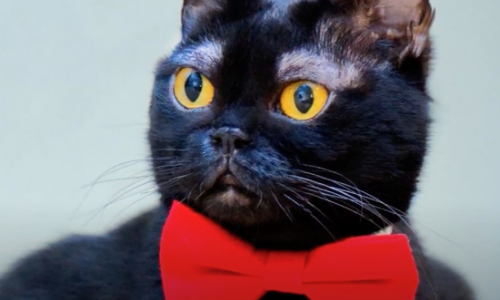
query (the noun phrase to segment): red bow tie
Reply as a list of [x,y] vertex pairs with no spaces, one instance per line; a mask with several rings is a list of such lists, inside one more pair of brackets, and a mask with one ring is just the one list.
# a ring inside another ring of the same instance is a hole
[[323,246],[307,252],[288,252],[255,250],[252,246],[234,237],[209,219],[195,212],[179,202],[174,201],[162,233],[160,255],[161,273],[165,300],[258,300],[267,292],[272,291],[305,295],[312,300],[414,300],[418,284],[418,275],[408,241],[405,235],[371,236],[352,238]]

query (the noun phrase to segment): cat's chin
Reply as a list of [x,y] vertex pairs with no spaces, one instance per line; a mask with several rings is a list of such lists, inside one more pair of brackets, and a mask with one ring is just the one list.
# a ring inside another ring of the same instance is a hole
[[235,207],[248,207],[252,202],[252,195],[245,193],[237,188],[235,187],[229,186],[227,187],[223,187],[222,190],[216,192],[211,194],[205,200],[213,203],[212,205],[218,203],[223,206],[230,207],[228,208]]
[[243,226],[251,226],[268,221],[276,216],[271,212],[272,210],[265,201],[260,201],[258,196],[246,190],[232,186],[217,187],[204,196],[196,200],[192,203],[198,211],[210,218],[224,224],[231,224]]
[[[384,235],[391,234],[392,230],[391,224],[372,224],[373,220],[362,222],[357,218],[353,220],[338,220],[328,223],[311,218],[309,214],[301,214],[296,211],[291,221],[283,211],[273,206],[270,202],[248,192],[244,192],[230,186],[223,189],[215,189],[203,196],[186,202],[192,208],[221,225],[226,229],[242,239],[252,244],[257,248],[262,249],[289,250],[307,250],[345,238],[354,236],[377,235]],[[341,226],[346,223],[351,225]]]

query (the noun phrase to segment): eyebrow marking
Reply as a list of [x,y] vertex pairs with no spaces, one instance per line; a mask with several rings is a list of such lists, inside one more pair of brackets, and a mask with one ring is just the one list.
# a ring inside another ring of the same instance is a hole
[[209,74],[214,72],[221,63],[223,56],[223,43],[216,41],[206,39],[202,43],[185,48],[183,48],[171,57],[171,61],[174,65],[190,67],[198,69],[201,71]]
[[280,81],[285,81],[308,80],[316,82],[323,85],[333,91],[345,88],[353,88],[361,85],[362,73],[354,64],[348,63],[341,65],[332,61],[325,56],[320,55],[311,51],[303,50],[298,50],[283,54],[278,61],[277,70],[277,74]]

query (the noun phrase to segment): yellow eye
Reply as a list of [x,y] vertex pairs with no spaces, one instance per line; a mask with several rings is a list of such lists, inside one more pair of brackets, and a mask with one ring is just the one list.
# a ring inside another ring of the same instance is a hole
[[311,82],[305,81],[301,81],[292,84],[286,87],[281,95],[280,102],[280,106],[283,113],[287,116],[294,119],[303,121],[311,119],[315,117],[320,113],[327,103],[329,93],[327,89],[321,85]]
[[178,102],[185,107],[189,109],[193,109],[205,107],[212,103],[214,95],[214,87],[206,77],[200,73],[190,68],[182,68],[176,75],[174,86],[174,94]]

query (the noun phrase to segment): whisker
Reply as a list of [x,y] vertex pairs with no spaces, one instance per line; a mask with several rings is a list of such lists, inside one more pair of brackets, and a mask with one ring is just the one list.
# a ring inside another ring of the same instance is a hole
[[308,200],[308,199],[302,196],[297,192],[293,189],[286,186],[287,185],[280,184],[279,185],[288,190],[297,196],[298,198],[312,207],[317,211],[325,218],[331,221],[329,217],[323,212],[311,203]]
[[[120,182],[128,180],[150,178],[154,176],[153,174],[147,174],[149,175],[138,176],[134,176],[122,178],[118,178],[105,180],[100,181],[96,183],[89,184],[82,187],[84,188],[88,187],[92,185],[98,185],[107,183]],[[144,171],[143,173],[145,173]]]
[[[175,177],[167,181],[154,185],[155,180],[151,180],[146,182],[140,182],[143,180],[137,180],[126,188],[118,193],[109,201],[92,216],[86,223],[86,224],[95,218],[98,214],[103,212],[106,208],[115,203],[134,196],[142,194],[146,194],[146,196],[142,197],[141,200],[157,192],[157,188],[163,188],[171,186],[184,177],[192,175],[192,173]],[[148,184],[152,184],[152,186],[141,190],[137,191],[137,189]]]
[[[321,170],[327,171],[335,175],[339,176],[343,178],[353,185],[346,184],[329,178],[324,177],[320,175],[308,172],[303,170],[298,170],[304,173],[335,184],[341,186],[345,187],[349,189],[355,189],[357,193],[358,193],[364,196],[360,198],[366,198],[372,201],[382,205],[391,210],[394,214],[398,216],[405,215],[404,212],[393,207],[392,207],[379,199],[361,190],[350,180],[346,177],[339,173],[326,169],[319,167],[315,167]],[[316,166],[306,165],[305,166],[314,167]]]
[[[129,198],[140,194],[148,193],[148,192],[152,194],[153,193],[157,191],[155,190],[151,191],[151,188],[147,188],[149,189],[144,189],[134,193],[130,195],[124,196],[128,193],[126,192],[122,195],[118,196],[120,197],[115,197],[111,200],[109,201],[103,206],[97,210],[96,211],[93,215],[85,224],[89,223],[91,221],[100,214],[102,214],[106,209],[107,208],[113,204],[118,202]],[[153,183],[155,181],[151,181],[140,185],[141,186],[149,183]],[[131,190],[127,192],[130,192],[134,190],[134,189]]]
[[314,219],[335,241],[335,237],[327,227],[308,209],[302,205],[301,205],[290,196],[286,194],[283,194],[284,198],[285,197],[300,208],[302,209],[310,215],[310,217]]
[[[351,207],[349,207],[336,201],[326,198],[324,194],[323,193],[323,197],[320,197],[314,193],[304,192],[304,193],[321,200],[344,209],[353,213],[359,216],[363,219],[368,221],[379,228],[380,229],[384,229],[379,225],[377,224],[372,220],[368,218],[360,212]],[[380,217],[382,221],[388,225],[390,225],[390,224],[384,217],[379,215],[378,217]],[[371,212],[375,214],[377,213],[375,212]]]
[[[329,190],[325,190],[319,187],[314,187],[314,189],[319,190],[321,191],[323,195],[327,195],[337,199],[344,200],[354,204],[358,206],[362,209],[365,209],[376,216],[389,225],[390,223],[387,219],[380,214],[380,210],[391,213],[394,213],[391,211],[386,210],[383,208],[378,208],[370,204],[369,202],[363,201],[363,199],[351,198],[347,197],[349,198],[342,197],[335,193]],[[405,217],[398,214],[396,214],[399,218],[403,218]]]
[[[403,212],[370,195],[356,187],[357,191],[360,193],[366,195],[364,196],[360,196],[358,199],[361,201],[366,200],[364,199],[369,200],[378,204],[380,204],[386,208],[377,208],[379,209],[386,212],[393,214],[401,218],[407,214]],[[323,180],[331,182],[337,185],[341,185],[344,187],[348,188],[352,188],[351,186],[329,179],[316,174],[308,173],[317,177],[318,177]],[[343,194],[348,194],[351,192],[349,191],[336,189],[333,187],[325,184],[319,183],[318,184],[330,190],[334,188],[336,192],[343,192]],[[353,198],[348,198],[351,199],[355,199]],[[405,220],[402,221],[405,222]]]
[[275,194],[272,191],[272,195],[276,203],[285,214],[290,220],[293,224],[294,221],[292,217],[286,209],[285,211],[285,209],[277,198]]
[[[316,189],[321,190],[323,194],[331,195],[336,198],[341,200],[345,200],[357,205],[361,208],[366,209],[373,214],[379,218],[388,225],[392,224],[387,220],[388,219],[381,215],[377,208],[376,208],[367,202],[363,201],[363,197],[359,198],[353,197],[352,193],[346,193],[344,189],[335,188],[326,184],[315,181],[311,179],[300,176],[294,175],[294,178],[305,182]],[[390,213],[394,213],[396,215],[401,218],[401,215],[391,210]],[[359,212],[358,215],[362,216]],[[316,192],[313,189],[312,192]],[[315,175],[314,173],[310,175]],[[337,202],[334,203],[338,204]]]
[[350,194],[345,192],[345,191],[337,189],[334,187],[330,186],[326,184],[321,183],[308,178],[302,177],[303,176],[292,175],[293,178],[300,180],[300,181],[309,183],[314,186],[320,186],[325,188],[329,190],[332,190],[338,193],[343,195],[347,199],[351,199],[350,196]]
[[145,160],[143,159],[136,159],[138,160],[133,160],[121,163],[110,168],[103,173],[95,180],[90,184],[86,186],[90,186],[90,187],[82,199],[77,206],[74,213],[73,214],[73,219],[79,210],[81,207],[83,203],[88,197],[91,192],[95,186],[103,177],[121,170],[128,167],[141,163],[145,162]]
[[299,169],[298,171],[300,172],[334,184],[335,185],[345,188],[347,193],[353,193],[352,190],[354,190],[357,194],[361,194],[360,201],[366,200],[371,201],[384,207],[384,208],[378,206],[377,210],[387,212],[399,217],[402,223],[407,226],[410,231],[414,234],[416,234],[412,227],[406,219],[406,212],[400,210],[386,203],[364,191],[358,188],[352,180],[341,174],[332,170],[317,166],[305,164],[300,164],[303,166],[323,171],[340,177],[344,179],[351,184],[351,185],[328,178],[322,176],[318,174],[311,173],[304,170]]

